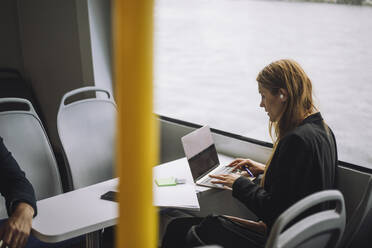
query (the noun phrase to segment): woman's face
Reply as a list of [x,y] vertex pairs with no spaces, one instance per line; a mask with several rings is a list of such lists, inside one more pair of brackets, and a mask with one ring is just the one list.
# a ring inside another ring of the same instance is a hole
[[[277,95],[273,95],[269,90],[259,85],[259,92],[261,96],[261,98],[260,107],[264,108],[272,122],[278,121],[280,115],[284,107],[284,101],[285,103],[284,95],[279,92]],[[283,95],[281,99],[280,95]]]

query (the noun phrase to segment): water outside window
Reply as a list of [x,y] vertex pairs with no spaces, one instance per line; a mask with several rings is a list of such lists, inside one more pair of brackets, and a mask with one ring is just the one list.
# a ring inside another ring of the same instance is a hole
[[298,2],[232,0],[155,0],[155,113],[200,124],[209,124],[211,127],[257,139],[271,142],[268,132],[268,118],[263,109],[259,108],[260,99],[255,79],[258,73],[264,66],[277,59],[292,58],[299,62],[312,80],[317,104],[324,118],[334,131],[338,142],[340,160],[372,168],[372,151],[371,147],[372,133],[372,7],[320,3]]

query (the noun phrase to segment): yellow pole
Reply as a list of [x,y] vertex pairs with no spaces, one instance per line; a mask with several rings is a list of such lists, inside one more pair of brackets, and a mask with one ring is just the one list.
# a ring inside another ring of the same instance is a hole
[[157,247],[157,217],[155,209],[152,204],[152,168],[157,162],[157,132],[155,116],[153,114],[153,94],[152,90],[153,72],[152,64],[153,58],[153,0],[115,0],[113,8],[114,57],[115,61],[115,78],[118,108],[119,112],[118,116],[117,169],[119,177],[119,221],[116,236],[116,247],[140,248]]

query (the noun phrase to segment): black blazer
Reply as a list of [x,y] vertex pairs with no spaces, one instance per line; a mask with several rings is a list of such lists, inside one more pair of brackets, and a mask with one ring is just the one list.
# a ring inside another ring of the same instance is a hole
[[5,197],[7,210],[9,217],[13,212],[18,202],[23,202],[27,203],[33,207],[34,211],[34,216],[36,216],[37,212],[35,195],[34,190],[30,182],[26,179],[25,174],[20,168],[16,161],[13,157],[11,153],[8,151],[3,142],[3,140],[0,136],[0,193]]
[[330,129],[326,130],[320,112],[307,117],[297,128],[296,128],[284,136],[279,142],[269,167],[266,173],[265,184],[263,188],[244,177],[238,178],[233,185],[233,196],[240,200],[271,228],[272,225],[280,214],[296,202],[308,195],[326,189],[333,189],[335,185],[336,170],[338,158],[335,137]]

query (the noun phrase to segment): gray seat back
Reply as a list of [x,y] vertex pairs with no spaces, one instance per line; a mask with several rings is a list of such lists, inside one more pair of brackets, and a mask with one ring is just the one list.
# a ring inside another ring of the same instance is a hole
[[[12,154],[22,170],[26,173],[26,178],[30,181],[34,188],[37,200],[44,199],[62,193],[62,186],[56,161],[49,141],[43,126],[32,105],[28,100],[16,98],[4,98],[0,100],[0,105],[6,105],[13,106],[9,109],[0,112],[0,135],[3,139],[5,145]],[[4,200],[2,197],[0,200],[0,218],[7,217]],[[25,106],[26,110],[15,108],[15,104]]]
[[350,219],[353,215],[361,201],[365,192],[364,190],[367,186],[371,175],[367,173],[351,168],[340,165],[337,168],[338,170],[336,174],[337,176],[337,188],[343,195],[345,203],[346,215],[346,222],[349,223]]
[[372,177],[370,176],[369,180],[365,189],[363,196],[349,220],[346,226],[344,236],[342,240],[342,247],[361,248],[367,247],[371,247],[372,225]]
[[[308,196],[296,203],[280,215],[274,224],[265,247],[270,248],[315,247],[319,248],[324,247],[336,247],[339,242],[344,230],[346,218],[345,217],[345,209],[343,195],[337,190],[325,190]],[[297,217],[312,207],[328,201],[336,201],[335,208],[321,211],[304,218],[291,225],[287,229],[287,225],[293,221]]]
[[[85,87],[68,92],[64,95],[60,104],[57,119],[57,126],[59,137],[61,141],[66,159],[69,165],[74,189],[83,187],[113,178],[114,170],[115,131],[117,110],[116,106],[109,91],[95,87]],[[66,100],[76,96],[76,95],[89,92],[103,92],[106,98],[92,98],[79,100],[66,104]]]

